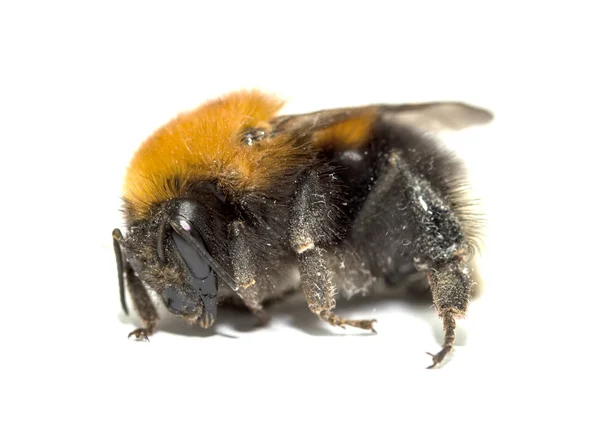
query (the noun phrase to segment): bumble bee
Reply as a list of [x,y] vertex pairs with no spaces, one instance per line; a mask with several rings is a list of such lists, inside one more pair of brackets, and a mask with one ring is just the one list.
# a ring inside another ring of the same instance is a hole
[[121,303],[126,314],[125,285],[144,326],[128,334],[142,340],[155,331],[159,317],[150,292],[158,293],[167,310],[207,329],[215,323],[218,306],[231,301],[242,303],[265,324],[269,321],[264,303],[281,295],[287,287],[301,288],[311,311],[320,319],[335,326],[351,326],[373,331],[375,319],[345,319],[335,313],[336,298],[363,291],[382,283],[389,290],[415,274],[428,286],[445,332],[442,350],[433,356],[432,367],[440,363],[455,344],[455,318],[464,316],[474,283],[469,262],[477,241],[479,221],[472,212],[470,199],[463,193],[468,185],[461,163],[438,144],[429,131],[447,128],[458,129],[492,120],[488,111],[462,103],[444,102],[396,105],[388,104],[318,111],[306,114],[279,116],[283,101],[255,90],[232,93],[173,119],[150,136],[135,153],[125,176],[123,202],[126,236],[115,228],[113,238],[118,270]]

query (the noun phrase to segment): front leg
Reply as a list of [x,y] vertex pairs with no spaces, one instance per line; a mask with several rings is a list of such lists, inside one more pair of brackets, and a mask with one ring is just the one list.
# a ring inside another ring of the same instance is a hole
[[292,206],[291,212],[289,233],[291,246],[297,254],[302,287],[310,310],[323,320],[335,326],[345,327],[346,325],[374,331],[373,324],[376,320],[347,320],[336,315],[333,311],[336,303],[334,297],[336,292],[333,282],[333,273],[328,266],[327,245],[333,242],[342,231],[337,208],[334,202],[337,194],[338,187],[335,181],[335,175],[331,173],[322,173],[311,171],[303,176],[300,180]]
[[126,284],[134,305],[143,324],[143,328],[139,328],[129,333],[128,338],[135,336],[135,340],[148,340],[148,336],[152,334],[156,327],[158,319],[158,312],[141,280],[135,274],[133,269],[122,252],[122,234],[117,228],[113,232],[114,249],[117,262],[121,302],[124,312],[128,314],[125,297],[125,282]]
[[127,264],[125,270],[125,275],[128,288],[139,317],[141,319],[143,327],[136,329],[128,334],[128,338],[134,336],[136,340],[148,340],[148,336],[152,335],[155,331],[158,320],[158,312],[141,280],[137,277],[129,264]]

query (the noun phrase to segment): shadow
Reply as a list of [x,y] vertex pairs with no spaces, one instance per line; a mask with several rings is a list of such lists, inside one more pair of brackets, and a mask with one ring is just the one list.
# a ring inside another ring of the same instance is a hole
[[231,318],[227,318],[227,312],[221,312],[220,308],[218,314],[218,323],[207,329],[203,328],[198,325],[191,325],[184,322],[180,317],[164,312],[162,313],[157,330],[163,332],[182,336],[208,338],[215,336],[219,336],[227,338],[236,339],[239,337],[238,336],[222,331],[225,329],[226,323]]
[[[324,322],[309,310],[308,306],[302,294],[298,293],[289,298],[288,300],[278,305],[271,311],[274,319],[285,319],[288,325],[293,327],[307,334],[314,336],[374,336],[374,333],[356,328],[348,327],[345,329],[334,327]],[[345,310],[350,310],[347,305],[348,301],[344,299],[337,300],[336,313],[346,317]],[[357,297],[357,300],[366,300],[361,304],[366,308],[372,308],[373,301],[368,297]],[[358,318],[374,318],[369,315],[370,311],[364,313],[364,317],[356,317]]]
[[[170,313],[163,306],[158,306],[159,320],[156,332],[163,332],[182,336],[207,338],[217,336],[235,339],[240,338],[236,335],[222,331],[228,328],[234,328],[235,332],[247,332],[256,328],[256,320],[249,312],[242,309],[232,308],[219,308],[218,312],[217,323],[211,328],[205,329],[197,325],[191,325],[187,324],[179,317]],[[128,316],[122,310],[117,317],[122,324],[129,326],[141,327],[142,325],[135,312],[131,312]]]
[[[298,292],[285,298],[266,303],[265,308],[271,317],[271,321],[267,327],[260,326],[258,319],[248,310],[239,306],[227,305],[219,308],[217,323],[211,328],[207,329],[186,324],[181,318],[171,314],[163,307],[159,305],[159,323],[157,331],[183,336],[207,338],[217,336],[235,339],[244,333],[265,330],[275,324],[292,327],[312,336],[373,336],[377,334],[351,327],[345,329],[333,327],[322,321],[310,311],[302,294]],[[441,346],[444,337],[443,326],[434,307],[429,293],[411,293],[405,290],[400,289],[390,292],[364,296],[356,296],[350,299],[338,298],[336,305],[336,313],[346,318],[359,319],[367,319],[374,318],[379,320],[375,325],[376,331],[386,313],[396,313],[410,314],[427,323],[437,343]],[[121,311],[118,317],[120,322],[125,325],[140,327],[140,322],[134,312],[129,317]],[[467,342],[466,329],[458,322],[456,332],[456,346],[464,346]],[[374,308],[378,309],[377,314],[372,313]]]
[[[423,321],[430,327],[433,337],[440,346],[444,343],[444,332],[442,323],[433,304],[429,291],[425,294],[412,294],[399,289],[390,292],[364,296],[357,296],[350,299],[338,299],[336,303],[336,313],[346,318],[359,319],[368,319],[372,318],[379,319],[374,328],[377,330],[385,314],[396,314],[400,313],[414,316]],[[342,329],[332,327],[323,322],[311,313],[302,298],[296,303],[289,305],[289,312],[292,317],[292,323],[301,330],[311,335],[323,336],[342,335],[352,335],[371,336],[376,334],[358,329],[350,328],[346,331]],[[461,324],[459,319],[456,330],[455,346],[464,346],[467,342],[467,331]],[[373,314],[374,307],[378,309],[377,313]],[[390,324],[389,320],[385,323]]]

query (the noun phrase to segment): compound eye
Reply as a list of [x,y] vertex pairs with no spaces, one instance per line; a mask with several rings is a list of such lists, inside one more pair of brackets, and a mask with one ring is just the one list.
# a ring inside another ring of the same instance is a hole
[[[206,279],[212,272],[207,260],[202,256],[183,238],[175,232],[172,235],[176,247],[188,268],[189,271],[194,278],[202,280]],[[187,222],[183,221],[181,223],[183,228],[189,231],[188,228],[192,229]]]
[[248,146],[252,146],[266,137],[266,132],[264,129],[254,128],[250,128],[243,132],[241,136],[241,143]]

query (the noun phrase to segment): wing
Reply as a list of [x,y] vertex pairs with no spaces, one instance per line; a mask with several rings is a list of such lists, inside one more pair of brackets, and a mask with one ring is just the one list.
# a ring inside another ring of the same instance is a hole
[[384,119],[388,119],[401,124],[411,125],[420,129],[433,131],[454,130],[459,130],[476,125],[481,125],[490,122],[493,118],[492,113],[482,108],[464,103],[456,102],[436,102],[434,103],[428,103],[397,105],[382,105],[381,109]]
[[432,102],[430,103],[400,104],[400,105],[383,104],[361,107],[324,110],[305,114],[280,116],[274,119],[271,123],[276,131],[300,133],[314,133],[347,123],[361,124],[372,123],[377,114],[384,120],[432,131],[453,130],[460,130],[471,126],[484,124],[490,122],[493,118],[492,113],[482,108],[459,102]]

